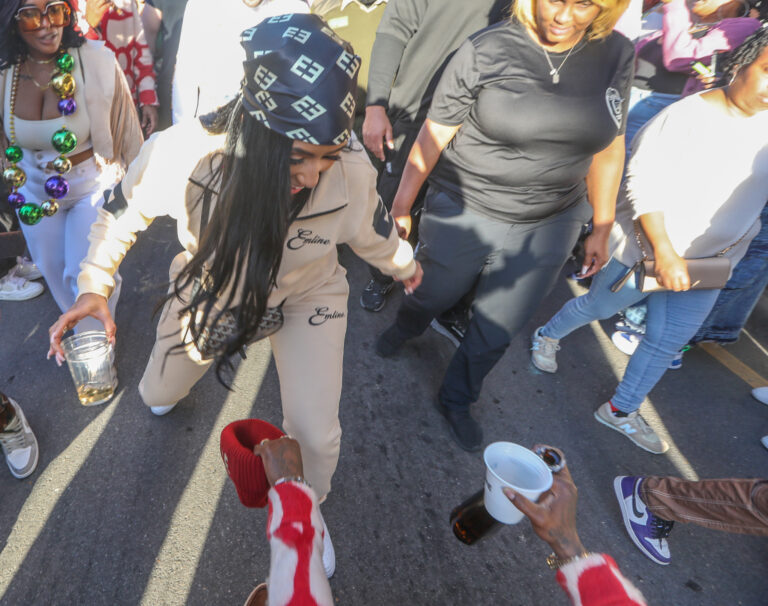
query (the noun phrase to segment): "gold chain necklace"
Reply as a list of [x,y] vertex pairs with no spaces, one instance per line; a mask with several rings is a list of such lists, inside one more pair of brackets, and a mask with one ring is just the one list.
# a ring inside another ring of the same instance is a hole
[[27,75],[38,89],[45,91],[50,87],[51,83],[50,81],[44,85],[42,85],[36,80],[32,74],[28,64],[25,63],[25,67],[27,72]]
[[31,56],[27,56],[27,59],[30,60],[35,63],[41,65],[49,64],[53,62],[55,58],[56,57],[51,57],[51,58],[43,60],[39,60],[34,58]]

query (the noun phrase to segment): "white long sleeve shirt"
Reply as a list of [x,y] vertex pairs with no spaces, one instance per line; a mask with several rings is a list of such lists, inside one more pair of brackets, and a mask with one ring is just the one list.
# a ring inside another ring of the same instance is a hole
[[643,128],[635,140],[624,186],[619,197],[612,241],[618,245],[613,256],[629,267],[642,256],[635,242],[632,220],[646,213],[663,212],[666,231],[676,253],[685,258],[702,258],[715,255],[738,242],[725,256],[731,259],[732,268],[743,257],[750,242],[760,229],[759,217],[768,197],[768,111],[759,112],[751,117],[729,115],[705,97],[705,93],[690,96],[669,106]]
[[243,74],[244,51],[240,44],[240,33],[267,18],[288,13],[309,13],[309,7],[305,0],[264,0],[253,9],[240,0],[189,0],[186,6],[180,39],[172,91],[172,114],[174,124],[184,118],[204,115],[223,105],[234,97],[239,90]]

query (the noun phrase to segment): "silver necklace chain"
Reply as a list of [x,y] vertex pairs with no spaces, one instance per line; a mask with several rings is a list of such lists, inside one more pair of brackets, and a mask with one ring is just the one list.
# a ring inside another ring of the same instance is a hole
[[578,46],[578,43],[571,47],[563,60],[557,68],[555,68],[546,49],[543,47],[541,47],[544,53],[547,62],[550,68],[550,72],[549,73],[552,78],[552,84],[558,84],[560,79],[559,72],[563,67],[570,56],[575,47]]

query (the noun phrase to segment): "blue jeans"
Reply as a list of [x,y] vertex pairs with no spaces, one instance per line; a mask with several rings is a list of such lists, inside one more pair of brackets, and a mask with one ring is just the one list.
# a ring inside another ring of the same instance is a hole
[[630,278],[624,287],[614,294],[609,288],[630,269],[613,258],[595,277],[588,293],[569,301],[542,329],[542,335],[552,338],[562,339],[576,329],[595,320],[609,318],[622,309],[635,303],[647,296],[646,333],[632,357],[611,401],[617,409],[629,413],[638,409],[647,395],[664,374],[672,360],[682,347],[688,343],[712,308],[720,290],[691,290],[683,292],[662,291],[648,295],[637,289],[635,277]]
[[719,296],[714,307],[692,340],[694,343],[702,341],[716,341],[722,343],[735,342],[764,290],[768,284],[768,204],[761,213],[762,228],[752,241],[745,255],[735,267],[731,277]]
[[630,146],[636,134],[642,127],[662,110],[680,98],[679,95],[652,92],[632,87],[626,127],[625,139],[627,154],[629,154]]

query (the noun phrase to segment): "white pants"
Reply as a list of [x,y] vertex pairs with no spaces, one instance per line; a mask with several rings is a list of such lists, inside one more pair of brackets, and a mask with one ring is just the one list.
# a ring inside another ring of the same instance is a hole
[[[92,225],[97,217],[97,212],[104,202],[104,190],[113,187],[114,176],[104,172],[93,157],[72,168],[65,176],[70,185],[70,191],[67,197],[59,200],[59,211],[51,217],[44,217],[35,226],[21,225],[31,255],[43,276],[55,301],[63,313],[74,304],[77,297],[77,277],[80,270],[80,264],[87,254],[89,246],[88,236]],[[29,202],[42,203],[47,197],[43,188],[44,180],[57,173],[44,167],[56,154],[25,152],[25,156],[20,165],[27,173],[27,184],[20,190]],[[105,329],[100,321],[89,316],[77,324],[76,332]],[[115,273],[116,286],[109,300],[109,308],[113,318],[121,287],[121,276]]]

